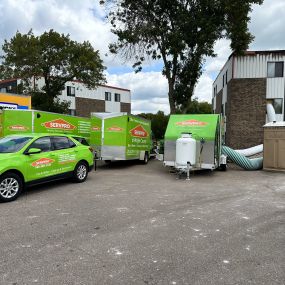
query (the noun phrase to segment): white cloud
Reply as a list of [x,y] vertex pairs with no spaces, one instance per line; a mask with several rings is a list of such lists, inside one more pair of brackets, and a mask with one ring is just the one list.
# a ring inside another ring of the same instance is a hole
[[117,86],[123,86],[130,89],[132,93],[132,109],[133,113],[152,112],[156,113],[159,109],[168,113],[169,109],[167,93],[168,93],[167,84],[166,78],[162,76],[161,72],[144,72],[136,73],[132,72],[119,75],[111,75],[107,74],[107,79],[109,84]]
[[252,20],[249,26],[250,30],[256,38],[250,47],[253,50],[280,49],[284,49],[285,47],[284,27],[285,27],[285,0],[265,0],[262,6],[255,5],[252,13]]
[[63,0],[59,1],[53,0],[1,0],[0,7],[0,44],[6,39],[10,38],[15,34],[17,30],[22,33],[26,33],[32,28],[35,34],[40,34],[50,29],[53,29],[61,33],[70,34],[72,39],[82,42],[86,40],[90,41],[94,48],[100,50],[101,57],[105,59],[105,64],[109,64],[112,59],[104,56],[108,51],[108,44],[114,40],[114,36],[110,31],[110,25],[103,20],[104,12],[98,0]]

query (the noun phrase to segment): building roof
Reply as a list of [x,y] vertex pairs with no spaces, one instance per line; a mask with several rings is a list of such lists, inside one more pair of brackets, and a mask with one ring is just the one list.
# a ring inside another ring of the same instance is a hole
[[[132,90],[128,89],[127,89],[119,87],[112,86],[108,85],[100,84],[98,85],[102,87],[110,88],[123,91],[127,91],[129,92]],[[71,80],[71,82],[83,83],[81,84],[85,83],[84,82],[80,80]]]
[[16,80],[17,80],[17,78],[14,78],[10,79],[0,80],[0,84],[3,83],[7,83],[12,82]]
[[[243,55],[247,56],[262,55],[274,54],[278,54],[285,55],[285,50],[262,50],[258,51],[245,51],[245,54]],[[237,55],[234,53],[232,53],[230,57],[233,55]],[[241,56],[243,56],[242,54]]]
[[212,86],[216,84],[215,83],[220,74],[229,60],[234,56],[249,56],[264,55],[268,55],[272,54],[279,55],[284,55],[285,57],[285,50],[266,50],[254,51],[248,50],[244,52],[244,55],[238,55],[234,52],[232,52],[228,59],[220,70],[218,74],[212,84]]
[[[102,87],[111,88],[117,90],[125,91],[130,92],[131,90],[129,89],[118,87],[108,85],[100,84],[98,85]],[[12,82],[18,79],[19,78],[12,78],[10,79],[0,80],[0,84],[3,83],[7,83]],[[77,80],[71,80],[72,82],[83,83],[83,81]]]

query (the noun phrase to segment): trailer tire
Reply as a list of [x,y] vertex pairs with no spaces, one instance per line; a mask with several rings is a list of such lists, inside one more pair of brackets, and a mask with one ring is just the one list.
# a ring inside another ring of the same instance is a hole
[[143,164],[148,164],[149,160],[149,156],[148,152],[145,152],[144,159],[143,160]]
[[227,171],[227,165],[225,164],[221,164],[219,168],[221,172],[222,171]]

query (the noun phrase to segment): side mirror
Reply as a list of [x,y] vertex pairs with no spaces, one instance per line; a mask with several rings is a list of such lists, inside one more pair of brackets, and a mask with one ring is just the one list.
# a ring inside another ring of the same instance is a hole
[[28,155],[41,153],[41,149],[35,148],[31,148],[25,153]]

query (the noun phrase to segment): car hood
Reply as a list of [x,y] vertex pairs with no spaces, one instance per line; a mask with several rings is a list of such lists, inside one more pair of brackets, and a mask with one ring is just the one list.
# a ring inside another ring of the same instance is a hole
[[15,158],[16,155],[13,153],[0,153],[0,160],[1,162],[6,160],[9,159],[9,160]]

